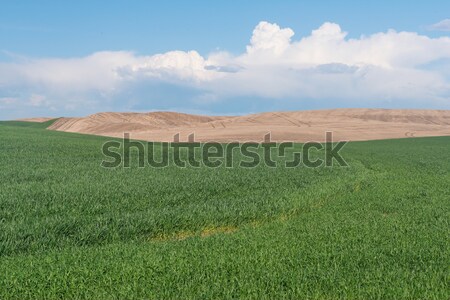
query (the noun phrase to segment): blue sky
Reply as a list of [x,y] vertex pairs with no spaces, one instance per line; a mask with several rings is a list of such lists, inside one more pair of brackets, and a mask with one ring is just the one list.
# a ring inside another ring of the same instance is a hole
[[[116,1],[68,1],[2,1],[0,12],[0,119],[42,115],[81,115],[103,110],[134,110],[138,111],[165,110],[220,114],[246,113],[269,110],[315,109],[341,107],[373,107],[450,108],[449,78],[450,54],[447,47],[450,34],[446,22],[450,17],[450,1],[269,1]],[[313,29],[330,32],[339,38],[328,41],[298,43],[304,38],[311,37]],[[302,57],[315,57],[312,53],[332,53],[355,50],[354,56],[361,56],[361,60],[351,60],[343,54],[332,58],[328,54],[310,63]],[[376,43],[393,44],[396,52],[376,60],[369,59],[367,52],[378,53],[386,51]],[[387,86],[385,94],[370,87],[385,84],[379,79],[388,77],[398,81],[398,85]],[[106,73],[92,76],[92,81],[110,78],[110,83],[87,84],[81,80],[100,69]],[[406,31],[416,35],[407,37],[387,33],[391,28],[397,33]],[[339,41],[361,40],[360,46],[343,45]],[[257,29],[262,39],[252,44],[251,39]],[[154,56],[179,51],[177,55],[164,56],[163,62]],[[417,98],[409,93],[409,83],[417,92]],[[408,56],[408,48],[422,50]],[[287,80],[281,81],[271,77],[275,73]],[[338,25],[341,31],[332,26],[320,27],[325,23]],[[345,70],[359,71],[358,75],[349,75]],[[405,52],[411,63],[401,61]],[[210,74],[203,73],[198,67],[206,67]],[[378,33],[383,33],[387,36],[378,40]],[[277,45],[273,46],[272,38],[279,39]],[[405,81],[400,78],[406,75],[412,77]],[[262,85],[266,91],[255,90]],[[373,36],[371,42],[363,39]],[[52,71],[51,76],[41,75]],[[348,33],[341,37],[339,31]],[[367,51],[365,57],[359,51]],[[437,54],[429,57],[430,51]],[[440,22],[441,26],[432,26]]]

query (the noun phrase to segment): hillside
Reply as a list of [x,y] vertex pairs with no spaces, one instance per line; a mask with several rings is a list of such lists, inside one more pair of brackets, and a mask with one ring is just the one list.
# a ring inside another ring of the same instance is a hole
[[169,112],[135,113],[100,113],[81,118],[61,118],[48,128],[54,130],[117,137],[122,137],[124,132],[129,132],[132,138],[144,140],[163,141],[171,141],[176,133],[180,133],[182,140],[187,138],[188,134],[195,133],[197,141],[260,141],[267,132],[272,132],[272,139],[276,141],[290,141],[305,142],[311,140],[322,141],[326,131],[334,131],[335,138],[345,140],[372,140],[410,137],[443,136],[450,135],[450,110],[397,110],[375,109],[335,109],[329,110],[278,112],[271,112],[241,116],[229,116],[225,117],[193,115]]

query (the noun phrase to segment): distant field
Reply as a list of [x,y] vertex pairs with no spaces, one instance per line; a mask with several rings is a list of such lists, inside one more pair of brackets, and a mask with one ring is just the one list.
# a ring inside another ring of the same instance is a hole
[[187,141],[187,136],[195,131],[195,139],[202,142],[213,141],[227,142],[240,141],[262,141],[264,134],[271,132],[272,141],[286,141],[307,142],[312,140],[317,141],[325,141],[325,131],[333,130],[335,138],[342,140],[357,141],[378,140],[411,137],[421,137],[450,136],[450,110],[380,109],[342,109],[270,112],[238,116],[215,116],[195,115],[172,112],[152,112],[148,113],[118,112],[104,112],[77,118],[60,118],[48,128],[52,130],[123,138],[123,132],[129,132],[132,138],[141,140],[160,141],[173,141],[174,135],[179,133],[182,140]]
[[105,169],[99,166],[102,160],[101,145],[109,138],[44,130],[52,121],[40,124],[16,122],[0,122],[0,298],[36,299],[79,298],[102,299],[161,298],[221,298],[370,299],[449,299],[450,225],[450,137],[417,138],[349,143],[341,153],[350,165],[346,168],[270,168],[263,166],[253,169],[231,168],[178,168],[172,165],[165,169],[131,168]]

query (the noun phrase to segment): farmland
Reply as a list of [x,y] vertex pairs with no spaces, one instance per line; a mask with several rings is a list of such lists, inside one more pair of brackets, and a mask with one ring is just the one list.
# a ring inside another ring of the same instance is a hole
[[342,151],[349,167],[291,168],[270,168],[263,165],[253,168],[179,168],[173,165],[162,169],[136,167],[107,169],[100,167],[103,157],[100,146],[111,138],[45,130],[50,122],[40,125],[24,122],[0,122],[0,299],[111,298],[304,298],[317,299],[352,298],[448,299],[450,276],[448,265],[450,258],[449,242],[450,196],[450,137],[413,138],[349,143]]

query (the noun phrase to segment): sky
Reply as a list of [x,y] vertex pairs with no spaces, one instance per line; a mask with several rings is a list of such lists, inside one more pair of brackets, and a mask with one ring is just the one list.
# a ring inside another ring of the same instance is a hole
[[164,110],[203,114],[224,115],[244,114],[266,111],[321,109],[352,107],[450,109],[450,1],[186,1],[71,1],[0,1],[0,120],[42,116],[83,116],[102,111],[133,111],[140,112]]

